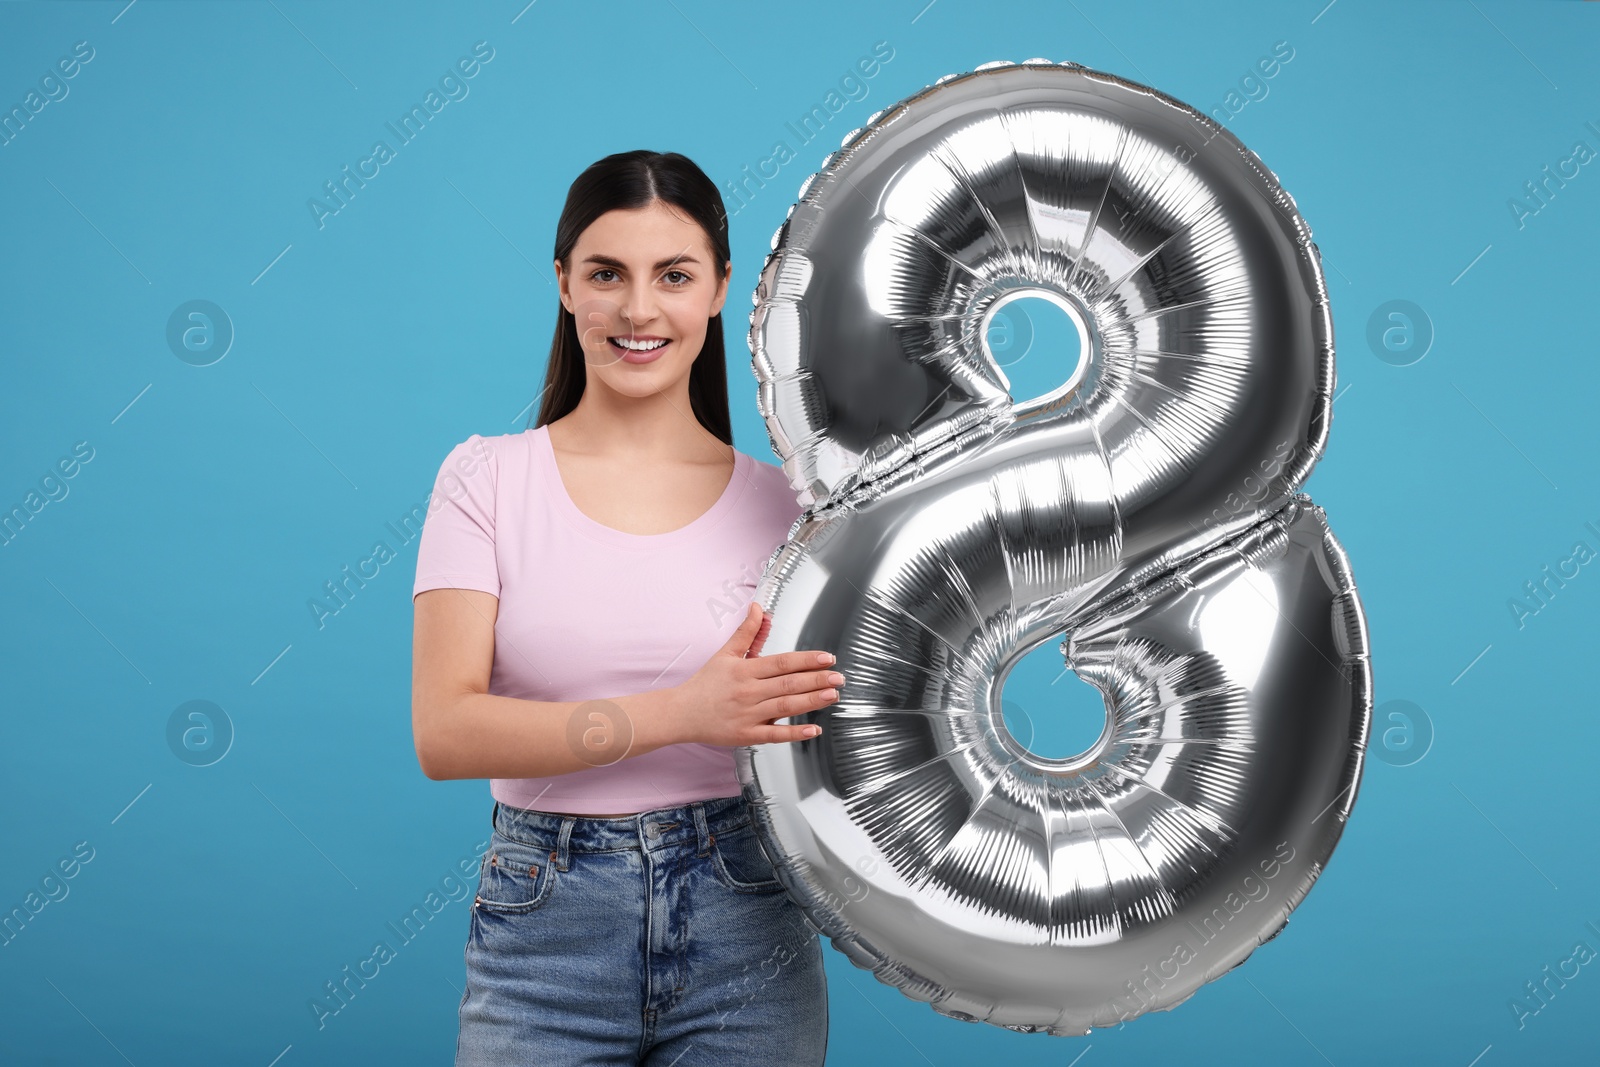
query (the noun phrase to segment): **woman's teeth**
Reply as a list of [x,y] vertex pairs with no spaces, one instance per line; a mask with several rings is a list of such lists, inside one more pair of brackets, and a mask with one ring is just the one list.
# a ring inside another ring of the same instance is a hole
[[610,341],[617,346],[634,351],[650,351],[665,345],[668,340],[638,341],[616,337],[611,337]]

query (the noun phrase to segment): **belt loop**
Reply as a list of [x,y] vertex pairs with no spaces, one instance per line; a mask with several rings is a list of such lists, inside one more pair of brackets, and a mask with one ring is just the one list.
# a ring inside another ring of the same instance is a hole
[[568,815],[563,817],[558,837],[557,846],[552,852],[551,859],[555,862],[557,869],[564,872],[568,870],[570,862],[569,843],[571,834],[576,822],[576,817]]
[[491,825],[492,829],[498,829],[498,813],[500,805],[499,801],[496,799],[491,812]]
[[712,840],[705,813],[705,804],[699,800],[690,804],[693,813],[697,836],[697,856],[704,856],[708,854],[711,846]]

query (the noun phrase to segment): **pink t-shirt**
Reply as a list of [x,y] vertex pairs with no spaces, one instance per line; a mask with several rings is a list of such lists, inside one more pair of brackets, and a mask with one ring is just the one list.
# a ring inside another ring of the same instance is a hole
[[[581,512],[564,489],[545,425],[521,433],[470,437],[450,451],[438,473],[419,543],[414,594],[437,588],[477,589],[499,597],[490,693],[539,701],[577,701],[643,692],[677,685],[695,674],[738,627],[767,563],[803,511],[781,469],[735,450],[735,472],[721,496],[705,513],[684,527],[662,534],[637,536],[601,524]],[[740,793],[732,748],[698,743],[677,743],[615,762],[548,778],[491,779],[491,796],[509,806],[580,814],[638,812]]]

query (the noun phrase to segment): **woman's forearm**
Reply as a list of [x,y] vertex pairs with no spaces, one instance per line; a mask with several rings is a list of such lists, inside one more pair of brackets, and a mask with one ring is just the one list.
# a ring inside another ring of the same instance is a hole
[[427,724],[416,745],[423,773],[432,780],[550,777],[631,758],[682,740],[676,689],[662,689],[602,699],[565,702],[536,701],[481,693],[466,693],[431,711],[421,720]]

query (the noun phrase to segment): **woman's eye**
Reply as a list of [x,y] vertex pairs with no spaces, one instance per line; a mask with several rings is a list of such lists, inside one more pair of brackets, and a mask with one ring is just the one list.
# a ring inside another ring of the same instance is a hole
[[[680,270],[670,270],[663,276],[668,278],[669,283],[675,287],[682,287],[692,281],[691,276]],[[590,275],[591,281],[603,283],[608,282],[611,278],[600,277],[604,275],[613,275],[617,272],[610,268],[599,268]],[[672,280],[673,276],[678,276],[681,280]]]

